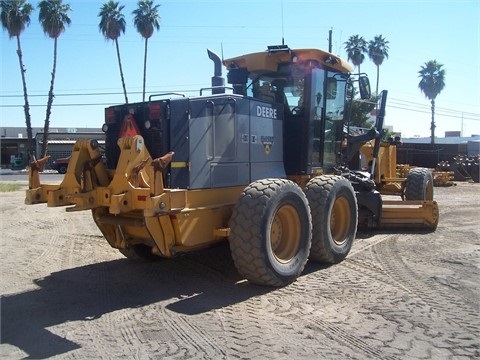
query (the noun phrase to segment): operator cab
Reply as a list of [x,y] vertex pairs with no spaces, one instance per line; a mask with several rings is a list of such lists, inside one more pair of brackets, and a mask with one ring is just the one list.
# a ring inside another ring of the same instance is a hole
[[[320,50],[312,49],[293,50],[285,46],[270,47],[266,52],[250,54],[223,61],[229,71],[227,76],[228,82],[233,85],[234,93],[265,101],[280,103],[283,107],[284,164],[287,175],[303,175],[330,170],[340,163],[340,155],[344,141],[344,124],[347,94],[347,88],[350,83],[350,73],[353,69],[350,65],[334,55]],[[368,85],[368,79],[363,84],[362,93]]]

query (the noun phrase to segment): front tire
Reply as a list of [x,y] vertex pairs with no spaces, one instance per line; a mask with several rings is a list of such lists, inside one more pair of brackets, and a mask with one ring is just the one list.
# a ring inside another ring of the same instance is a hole
[[433,178],[432,174],[430,170],[425,168],[414,168],[409,171],[406,179],[405,190],[405,200],[425,201],[423,200],[432,201],[433,199]]
[[313,178],[307,184],[305,192],[311,209],[313,225],[312,244],[310,255],[310,259],[320,262],[332,264],[342,261],[348,254],[351,248],[356,235],[358,220],[358,213],[356,197],[354,190],[350,182],[346,179],[340,176],[329,176],[326,175]]
[[234,208],[230,226],[231,230],[229,241],[232,257],[239,272],[252,283],[273,286],[282,286],[294,281],[302,272],[308,259],[311,242],[311,234],[312,228],[310,211],[306,197],[300,187],[293,182],[285,179],[264,179],[253,182],[245,188]]

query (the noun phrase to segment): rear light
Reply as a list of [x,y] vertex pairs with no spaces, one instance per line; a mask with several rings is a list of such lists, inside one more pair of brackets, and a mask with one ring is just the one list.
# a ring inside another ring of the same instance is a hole
[[149,104],[149,118],[152,120],[159,120],[161,117],[161,107],[160,103],[153,103]]
[[105,111],[105,123],[107,124],[111,123],[115,123],[115,109],[113,108],[106,108]]

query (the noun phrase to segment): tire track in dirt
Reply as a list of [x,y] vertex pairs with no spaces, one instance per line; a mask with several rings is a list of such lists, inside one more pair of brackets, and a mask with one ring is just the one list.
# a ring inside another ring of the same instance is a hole
[[191,317],[180,316],[185,323],[170,320],[170,327],[176,330],[179,336],[184,337],[187,343],[191,343],[197,353],[189,353],[196,358],[203,354],[201,350],[210,349],[205,358],[211,358],[212,353],[217,358],[255,358],[270,359],[278,346],[278,338],[276,334],[271,334],[266,320],[262,315],[263,307],[257,298],[249,298],[253,294],[268,291],[262,287],[252,286],[243,281],[234,266],[227,247],[221,246],[209,249],[209,256],[205,257],[201,254],[189,254],[180,258],[182,269],[189,269],[193,277],[192,282],[198,284],[201,291],[197,298],[206,297],[206,299],[195,300],[195,293],[192,298],[192,308],[201,311],[204,302],[213,305],[213,311],[196,315],[193,323]]
[[[331,356],[345,358],[363,358],[396,359],[392,352],[379,345],[379,341],[370,338],[364,333],[345,329],[344,322],[350,323],[358,310],[349,304],[344,304],[341,299],[351,297],[358,289],[368,288],[368,281],[360,278],[352,278],[345,270],[343,265],[345,261],[325,269],[321,269],[311,275],[303,277],[288,287],[283,289],[272,299],[268,295],[270,302],[269,313],[289,319],[291,323],[301,324],[300,326],[313,331],[313,338],[324,337],[328,348],[322,349],[322,353],[332,351]],[[295,304],[284,299],[290,299],[299,293],[303,294],[301,304]],[[342,313],[342,318],[326,316],[326,312],[332,312],[333,308]],[[337,284],[343,284],[343,287],[338,287]]]
[[[474,282],[475,260],[478,256],[478,229],[474,229],[473,220],[464,228],[455,215],[432,235],[393,234],[361,234],[346,260],[334,266],[307,264],[306,271],[297,281],[283,288],[260,288],[242,281],[229,258],[228,246],[220,251],[213,249],[151,264],[133,264],[122,258],[99,234],[88,213],[65,214],[63,209],[50,209],[43,211],[19,205],[17,210],[5,212],[10,220],[1,226],[6,232],[3,251],[13,251],[6,258],[9,277],[0,284],[11,293],[3,298],[12,310],[22,313],[17,304],[39,304],[39,310],[32,319],[27,315],[11,320],[10,332],[24,331],[29,335],[37,335],[30,329],[33,322],[41,332],[58,336],[42,346],[54,345],[53,357],[60,359],[102,359],[117,358],[146,359],[221,358],[296,359],[341,358],[345,359],[472,358],[480,356],[478,339],[479,320],[475,305],[478,295],[474,283],[465,283],[473,291],[466,294],[464,288],[456,289],[459,276],[469,276],[468,281]],[[51,242],[52,234],[57,237],[59,252],[52,255],[52,268],[43,269],[41,260],[30,268],[23,267]],[[4,358],[23,358],[33,347],[27,342],[0,344],[0,352]],[[468,237],[477,234],[470,247],[458,242],[445,250],[439,244],[440,240],[458,235]],[[55,342],[69,341],[77,346],[67,352]],[[30,290],[31,280],[44,276],[39,289]],[[462,246],[463,253],[456,252],[455,246]],[[436,247],[428,249],[429,238]],[[32,336],[32,342],[38,342],[38,337]],[[404,241],[417,242],[411,246]],[[424,248],[425,256],[418,254]],[[19,230],[14,224],[22,224]]]
[[[397,245],[397,240],[375,244],[373,251],[378,262],[391,280],[391,284],[397,286],[409,294],[410,299],[404,302],[405,308],[399,311],[395,317],[400,318],[406,316],[401,312],[409,312],[408,317],[415,314],[413,325],[419,328],[424,328],[424,334],[432,324],[440,324],[448,332],[448,336],[439,335],[429,341],[433,346],[442,347],[448,347],[453,356],[467,353],[471,356],[478,355],[480,332],[480,324],[478,312],[467,304],[460,298],[447,291],[429,279],[421,276],[411,269],[403,259]],[[465,322],[465,318],[475,320],[470,322]],[[377,305],[378,310],[382,311],[381,306]]]
[[[248,325],[238,324],[238,315],[240,311],[243,319],[248,318],[249,311],[243,308],[248,304],[248,299],[245,304],[223,305],[237,302],[238,291],[235,285],[239,277],[228,252],[228,247],[221,246],[208,249],[209,256],[204,256],[200,253],[187,254],[176,260],[180,261],[179,267],[191,274],[192,283],[198,284],[195,288],[190,290],[190,296],[184,299],[190,306],[186,305],[192,312],[198,313],[194,318],[183,315],[177,315],[181,321],[174,321],[175,317],[169,317],[170,328],[180,337],[185,339],[185,344],[191,344],[189,351],[191,356],[197,358],[245,358],[245,343],[257,336],[247,319]],[[205,306],[211,306],[210,312],[206,310]],[[180,309],[177,303],[173,308]],[[243,310],[234,310],[239,306]]]
[[185,350],[186,358],[204,358],[208,359],[221,357],[223,359],[226,355],[225,348],[219,344],[218,338],[212,337],[210,332],[204,328],[204,324],[215,322],[215,319],[206,320],[204,315],[200,324],[194,318],[183,315],[177,316],[171,316],[167,311],[163,311],[162,314],[169,331],[173,334],[175,338],[179,343],[179,348]]
[[[225,333],[225,342],[227,346],[226,350],[228,358],[261,359],[265,359],[278,358],[278,354],[284,350],[282,347],[283,343],[280,334],[283,333],[281,323],[273,322],[270,316],[264,312],[264,307],[259,299],[249,299],[244,302],[235,304],[220,310],[223,330]],[[273,326],[276,331],[271,331]]]
[[[64,240],[63,235],[56,230],[61,226],[63,221],[58,217],[53,219],[49,219],[39,225],[31,221],[24,224],[21,231],[15,232],[9,237],[7,242],[4,247],[4,251],[12,247],[17,247],[24,250],[24,256],[13,260],[19,262],[18,273],[23,277],[28,276],[32,276],[36,277],[40,274],[44,276],[61,268],[59,260],[62,256],[61,249],[64,245]],[[31,229],[30,232],[35,235],[27,239],[22,236],[27,229]],[[25,242],[31,242],[32,246],[25,247]],[[50,234],[46,235],[46,230],[53,230]],[[38,243],[38,239],[44,236],[40,241],[41,245]]]
[[357,356],[361,355],[370,359],[375,358],[380,359],[393,360],[398,358],[387,355],[377,347],[372,344],[370,344],[365,340],[354,335],[350,332],[345,330],[338,326],[318,318],[313,318],[309,317],[304,319],[310,328],[316,329],[320,331],[324,334],[331,340],[347,346],[354,351]]
[[378,234],[373,236],[362,239],[356,239],[353,243],[351,251],[349,253],[347,258],[351,258],[360,253],[364,251],[369,249],[377,244],[388,240],[395,236],[395,234]]
[[[150,264],[125,264],[126,269],[131,265],[137,272],[131,276],[142,276],[141,280],[134,282],[126,281],[126,285],[120,285],[116,279],[107,272],[107,282],[113,291],[107,291],[107,301],[113,302],[113,305],[107,305],[107,308],[116,308],[115,302],[122,302],[121,298],[128,298],[137,297],[141,303],[145,294],[165,289],[165,295],[159,296],[158,300],[151,303],[147,302],[141,306],[135,307],[135,311],[127,310],[116,311],[102,315],[102,334],[94,335],[101,337],[111,337],[114,332],[122,343],[128,344],[130,348],[140,349],[147,354],[154,354],[160,358],[182,359],[187,358],[225,358],[224,346],[218,344],[224,333],[217,334],[222,325],[215,312],[209,312],[208,319],[204,318],[208,315],[199,315],[201,319],[198,324],[194,316],[185,315],[166,310],[165,306],[169,303],[181,302],[177,295],[184,293],[187,297],[194,297],[197,290],[184,282],[186,276],[194,283],[200,284],[202,289],[208,292],[208,287],[214,287],[223,278],[217,271],[187,258],[181,257],[174,260],[166,260]],[[162,286],[156,290],[155,289],[157,283]],[[122,273],[113,275],[122,277]],[[121,290],[127,285],[128,289]],[[217,326],[210,325],[217,322]],[[126,354],[117,354],[123,356]]]

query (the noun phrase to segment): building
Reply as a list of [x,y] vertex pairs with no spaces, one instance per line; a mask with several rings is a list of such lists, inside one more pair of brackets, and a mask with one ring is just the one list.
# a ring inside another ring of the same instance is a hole
[[[47,153],[50,157],[49,162],[61,157],[66,157],[70,155],[75,141],[79,139],[96,139],[102,147],[105,142],[105,136],[101,129],[95,128],[51,128],[49,132],[48,147]],[[15,168],[19,169],[24,168],[28,165],[27,147],[28,141],[25,127],[0,127],[1,163],[1,168]],[[43,138],[43,128],[32,128],[33,142],[33,147],[35,156],[40,156]]]

